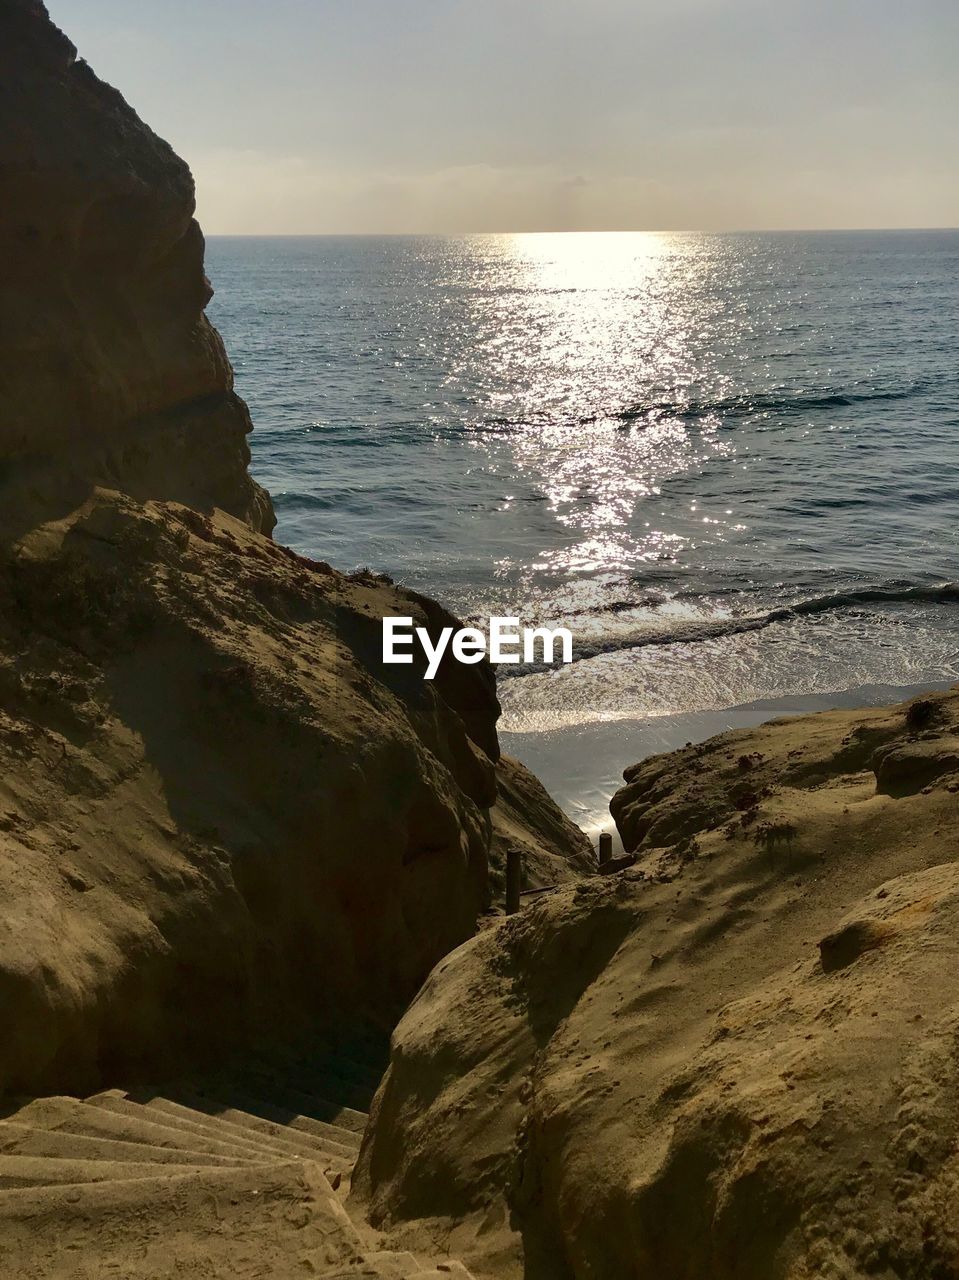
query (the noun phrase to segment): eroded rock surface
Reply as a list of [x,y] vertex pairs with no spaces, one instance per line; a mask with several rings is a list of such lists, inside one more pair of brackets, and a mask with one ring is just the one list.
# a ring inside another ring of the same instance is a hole
[[[491,668],[446,662],[431,683],[418,667],[381,665],[381,616],[410,615],[433,631],[456,622],[439,604],[368,574],[348,577],[273,544],[270,501],[247,473],[249,421],[219,337],[203,313],[210,294],[188,168],[83,61],[36,0],[2,0],[0,10],[0,764],[0,1091],[71,1090],[168,1072],[250,1035],[291,1038],[300,1024],[342,1030],[357,1022],[389,1027],[438,958],[471,934],[491,895],[487,872],[496,781],[498,705]],[[525,832],[544,820],[552,854],[564,824],[540,796]],[[580,854],[579,836],[570,830],[570,857]]]
[[959,690],[911,706],[797,718],[727,735],[635,766],[613,804],[625,845],[638,855],[634,868],[557,892],[474,939],[441,962],[395,1033],[391,1065],[376,1101],[354,1191],[398,1241],[440,1237],[455,1243],[479,1275],[545,1280],[607,1276],[733,1280],[865,1280],[866,1276],[937,1278],[959,1269],[955,1208],[959,1194],[959,767]]
[[[138,503],[100,491],[69,517],[37,528],[1,564],[4,606],[0,624],[0,897],[0,964],[6,1033],[0,1046],[0,1086],[34,1088],[95,1080],[104,1064],[159,1068],[164,1056],[257,1027],[291,1026],[296,1017],[395,1017],[436,959],[472,932],[486,899],[494,763],[466,732],[463,719],[416,669],[400,667],[389,685],[379,663],[381,613],[409,613],[428,624],[416,601],[372,577],[348,578],[298,558],[222,512],[208,518],[178,504]],[[497,704],[489,673],[476,673],[471,714],[494,733]]]

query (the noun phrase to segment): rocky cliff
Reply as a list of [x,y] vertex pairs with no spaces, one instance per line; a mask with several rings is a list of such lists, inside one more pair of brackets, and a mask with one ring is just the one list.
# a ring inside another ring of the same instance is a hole
[[0,6],[0,405],[0,533],[17,534],[45,513],[70,510],[98,483],[121,489],[139,499],[166,497],[204,508],[219,507],[266,532],[273,527],[272,505],[247,474],[249,413],[233,389],[233,374],[219,337],[203,313],[212,291],[203,269],[204,242],[194,214],[194,185],[188,167],[137,116],[117,92],[99,80],[50,20],[40,0],[4,0]]
[[895,708],[782,720],[646,761],[629,770],[612,807],[634,867],[556,893],[469,942],[439,964],[395,1033],[391,1065],[374,1106],[353,1191],[396,1241],[440,1240],[469,1259],[476,1274],[546,1280],[608,1276],[686,1280],[860,1280],[873,1276],[935,1279],[959,1270],[955,1209],[959,1192],[959,690]]
[[[419,667],[382,667],[380,617],[409,614],[434,632],[452,621],[440,605],[369,575],[345,576],[273,543],[271,503],[247,474],[249,420],[218,336],[203,313],[210,295],[188,169],[82,61],[35,0],[1,0],[0,10],[0,719],[0,1090],[83,1089],[217,1055],[232,1040],[365,1023],[389,1027],[438,958],[471,934],[490,897],[488,866],[499,754],[493,671],[448,662],[429,683]],[[570,856],[582,856],[582,840],[539,795],[533,813],[510,819],[532,841],[542,821],[554,856],[566,830]]]

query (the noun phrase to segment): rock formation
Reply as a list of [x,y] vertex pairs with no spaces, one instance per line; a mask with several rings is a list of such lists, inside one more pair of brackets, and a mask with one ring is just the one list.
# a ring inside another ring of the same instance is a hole
[[[204,307],[209,298],[188,170],[111,89],[99,82],[35,0],[0,0],[0,1093],[78,1091],[141,1080],[140,1092],[5,1101],[0,1120],[0,1255],[7,1270],[31,1280],[116,1273],[145,1280],[275,1274],[422,1280],[473,1274],[494,1279],[939,1280],[959,1274],[959,986],[959,691],[884,710],[779,721],[636,765],[611,806],[634,866],[589,879],[590,850],[523,767],[499,757],[493,672],[447,660],[435,681],[380,662],[380,617],[409,614],[434,634],[453,621],[440,605],[369,573],[346,576],[273,543],[270,501],[247,475],[249,418]],[[371,1062],[257,1060],[249,1044],[324,1044],[389,1026],[424,983],[398,1028],[348,1199]],[[526,850],[530,884],[561,884],[514,916],[475,932],[507,845]],[[231,1043],[243,1050],[237,1076],[222,1065]],[[143,1081],[177,1075],[178,1086],[156,1094]]]
[[[438,604],[366,573],[347,577],[273,543],[271,503],[247,474],[249,420],[218,336],[203,313],[209,295],[189,170],[82,61],[36,0],[3,0],[0,4],[0,589],[0,848],[0,1090],[76,1089],[161,1073],[255,1035],[292,1036],[299,1026],[391,1025],[437,959],[472,933],[491,896],[487,872],[496,784],[498,703],[491,668],[446,662],[435,681],[423,682],[421,667],[382,667],[380,617],[405,614],[434,630],[454,621]],[[546,821],[552,852],[582,858],[582,842],[541,795],[526,829]]]
[[623,1276],[729,1280],[856,1280],[869,1276],[935,1278],[956,1274],[959,1116],[959,690],[896,708],[782,720],[645,761],[630,770],[611,807],[636,866],[556,892],[469,942],[439,964],[394,1034],[392,1063],[374,1105],[353,1191],[395,1242],[442,1238],[481,1274],[536,1280]]
[[98,80],[67,38],[50,22],[40,0],[4,0],[0,7],[0,453],[0,535],[15,536],[44,516],[69,512],[98,483],[139,498],[172,499],[205,508],[217,506],[268,533],[274,522],[270,501],[248,476],[250,415],[233,389],[233,374],[219,337],[203,313],[212,291],[203,269],[204,240],[194,217],[194,186],[188,167],[136,115],[116,91]]

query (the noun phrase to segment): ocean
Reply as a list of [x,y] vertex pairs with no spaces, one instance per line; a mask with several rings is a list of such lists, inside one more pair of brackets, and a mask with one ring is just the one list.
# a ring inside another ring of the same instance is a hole
[[565,770],[572,730],[597,762],[583,796],[565,797],[580,817],[616,785],[609,757],[595,745],[599,725],[619,770],[641,754],[637,726],[706,715],[744,704],[778,705],[857,690],[866,702],[890,690],[959,680],[959,231],[725,234],[533,234],[432,237],[210,238],[206,265],[216,291],[209,313],[225,340],[254,419],[253,471],[273,495],[283,542],[345,570],[369,566],[445,601],[466,620],[518,615],[524,625],[566,625],[574,635],[576,662],[553,670],[501,668],[502,729],[524,759],[549,775],[560,735]]

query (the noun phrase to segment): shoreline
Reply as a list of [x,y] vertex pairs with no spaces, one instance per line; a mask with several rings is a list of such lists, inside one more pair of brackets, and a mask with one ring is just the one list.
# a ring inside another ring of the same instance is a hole
[[829,710],[864,708],[902,702],[923,693],[946,690],[955,684],[954,679],[900,685],[870,684],[830,692],[766,698],[725,708],[642,718],[598,721],[531,733],[499,731],[502,751],[517,758],[539,778],[557,805],[585,832],[595,847],[600,832],[612,832],[614,852],[622,852],[622,843],[609,811],[609,799],[623,785],[622,770],[645,758],[713,737],[729,730],[752,727],[777,718]]

